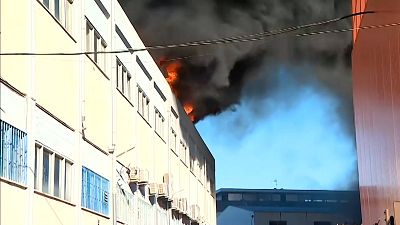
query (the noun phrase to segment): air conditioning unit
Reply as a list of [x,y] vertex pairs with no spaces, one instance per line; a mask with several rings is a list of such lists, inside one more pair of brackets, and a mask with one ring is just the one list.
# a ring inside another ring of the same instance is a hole
[[158,191],[158,185],[155,183],[150,183],[149,186],[149,195],[152,196],[157,195]]
[[166,197],[168,194],[168,188],[167,190],[168,185],[164,183],[165,184],[158,184],[158,195],[161,197]]
[[140,172],[139,168],[135,167],[131,168],[129,170],[129,179],[131,183],[135,183],[139,182],[140,178],[139,174]]
[[173,179],[172,175],[171,175],[167,173],[163,175],[163,184],[165,184],[167,189],[167,193],[166,198],[167,196],[168,201],[172,201],[173,200],[170,195],[172,193],[174,193],[172,186],[173,188]]
[[170,178],[168,173],[167,173],[163,175],[163,183],[168,185],[170,181]]
[[139,183],[144,184],[144,183],[148,183],[149,178],[149,174],[148,170],[142,169],[140,169],[139,174]]

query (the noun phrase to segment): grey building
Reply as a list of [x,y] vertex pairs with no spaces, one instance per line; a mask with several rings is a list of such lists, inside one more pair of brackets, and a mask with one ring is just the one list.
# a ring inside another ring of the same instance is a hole
[[217,202],[217,225],[312,225],[361,224],[360,201],[358,191],[333,191],[311,190],[296,190],[274,189],[218,189],[216,194]]

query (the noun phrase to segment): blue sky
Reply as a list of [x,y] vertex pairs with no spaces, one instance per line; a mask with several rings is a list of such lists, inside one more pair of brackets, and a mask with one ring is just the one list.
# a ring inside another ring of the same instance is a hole
[[327,190],[338,189],[348,189],[351,182],[357,180],[355,147],[353,137],[347,136],[341,123],[336,114],[336,108],[339,103],[334,97],[317,89],[317,85],[299,85],[295,82],[294,75],[286,71],[282,71],[275,73],[279,78],[278,88],[271,94],[255,101],[245,96],[235,110],[226,111],[216,116],[210,116],[197,123],[197,128],[216,159],[216,169],[217,189],[225,187],[240,188],[275,188],[275,178],[278,188],[293,189],[323,189]]

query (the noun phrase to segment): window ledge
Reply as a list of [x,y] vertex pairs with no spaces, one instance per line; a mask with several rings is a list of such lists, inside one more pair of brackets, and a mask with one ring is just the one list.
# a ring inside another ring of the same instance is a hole
[[163,142],[164,143],[166,144],[166,142],[162,136],[155,130],[156,131],[154,131],[157,135]]
[[187,169],[188,167],[188,166],[185,162],[184,160],[180,159],[180,160],[184,165]]
[[102,149],[98,146],[89,140],[84,136],[81,138],[90,145],[98,150],[108,156],[109,154],[109,153]]
[[22,97],[26,97],[27,95],[27,94],[20,91],[15,87],[13,86],[8,82],[2,78],[0,76],[0,83],[4,84],[5,86],[9,88],[17,94],[21,96]]
[[67,30],[61,23],[48,9],[40,0],[37,0],[37,1],[39,4],[53,19],[64,31],[71,39],[73,42],[77,43],[77,42],[70,32],[70,31]]
[[151,123],[150,125],[149,121],[146,120],[142,114],[138,111],[137,110],[137,114],[147,123],[150,128],[152,128]]
[[16,187],[26,190],[27,188],[28,187],[24,185],[11,180],[7,179],[3,177],[0,177],[0,182],[3,182]]
[[49,116],[55,120],[60,123],[65,127],[73,132],[75,132],[75,129],[70,126],[59,118],[53,114],[44,107],[37,103],[35,105],[41,110]]
[[92,54],[85,54],[88,59],[92,62],[103,75],[107,80],[111,80],[110,79],[106,74],[102,68],[100,68],[100,66],[89,56]]
[[110,219],[110,217],[95,211],[84,207],[81,207],[81,209],[87,212],[100,216],[106,219]]
[[116,88],[118,92],[122,95],[123,99],[124,97],[128,103],[133,107],[134,107],[133,102],[132,104],[131,100],[128,100],[130,99],[126,96],[124,96],[126,95],[122,93],[122,91],[117,88]]
[[175,155],[180,158],[177,152],[174,150],[170,148],[170,149],[174,154]]
[[58,197],[54,196],[53,196],[49,194],[44,193],[37,190],[34,190],[34,193],[41,196],[49,198],[53,200],[57,200],[56,201],[64,203],[71,206],[75,207],[76,205],[72,203]]

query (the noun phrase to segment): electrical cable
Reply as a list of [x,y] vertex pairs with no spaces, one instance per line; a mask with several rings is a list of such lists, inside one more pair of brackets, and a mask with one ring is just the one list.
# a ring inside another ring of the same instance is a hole
[[295,36],[300,37],[308,36],[325,34],[332,33],[336,33],[347,32],[357,30],[371,29],[384,28],[396,26],[400,26],[400,22],[396,23],[394,23],[388,24],[377,25],[361,26],[356,28],[340,29],[332,30],[318,31],[306,33],[298,34]]
[[[335,22],[351,17],[366,14],[376,13],[376,11],[364,11],[366,12],[355,13],[341,17],[323,21],[302,25],[271,31],[264,32],[246,35],[229,37],[217,39],[189,42],[176,44],[158,45],[149,46],[142,48],[136,48],[138,49],[130,48],[125,50],[103,51],[97,51],[64,53],[35,53],[31,52],[11,53],[0,53],[0,56],[14,55],[37,56],[69,56],[89,54],[110,54],[129,53],[150,50],[158,50],[172,48],[177,48],[190,47],[212,45],[217,44],[240,43],[250,42],[262,40],[272,36],[283,34],[306,28],[312,27]],[[367,26],[363,27],[338,30],[329,30],[299,34],[296,35],[297,37],[315,35],[320,34],[333,33],[346,32],[351,31],[355,29],[370,29],[387,27],[400,25],[400,23],[391,23],[393,24],[375,25]]]

